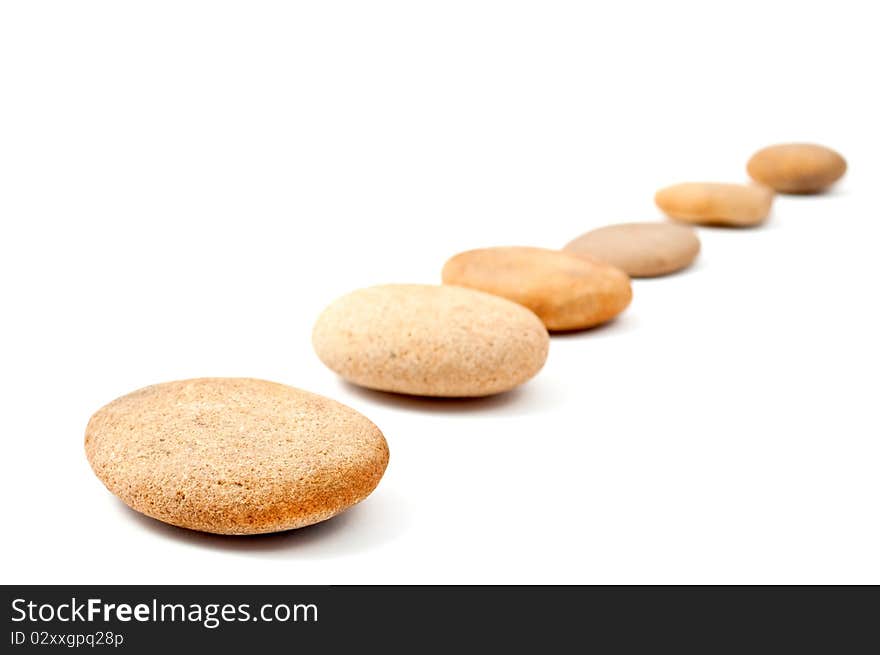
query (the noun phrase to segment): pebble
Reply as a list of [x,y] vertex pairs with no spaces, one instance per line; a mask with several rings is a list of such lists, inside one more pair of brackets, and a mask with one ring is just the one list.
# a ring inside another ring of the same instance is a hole
[[847,162],[838,152],[824,146],[804,143],[791,143],[769,146],[759,151],[752,156],[747,165],[748,174],[757,182],[768,186],[781,193],[792,194],[810,194],[822,192],[839,180],[847,171]]
[[412,395],[442,397],[474,397],[491,395],[510,390],[533,377],[543,366],[548,354],[549,336],[541,321],[529,310],[508,300],[474,290],[451,286],[395,284],[357,290],[333,302],[318,318],[313,331],[313,347],[323,363],[350,383],[373,389]]
[[642,222],[610,225],[590,231],[573,240],[565,246],[564,250],[575,255],[593,257],[619,268],[632,277],[651,277],[669,274],[690,266],[700,252],[700,242],[693,229],[683,225],[659,222]]
[[662,189],[655,194],[655,201],[658,207],[671,218],[688,223],[712,226],[746,227],[759,225],[765,221],[769,215],[774,197],[774,191],[767,186],[718,183],[682,183]]
[[629,277],[622,271],[606,263],[560,251],[529,247],[496,247],[463,252],[449,259],[442,270],[443,283],[477,289],[509,299],[529,308],[539,316],[549,330],[556,331],[578,330],[596,326],[612,319],[629,305],[632,295]]
[[158,384],[138,390],[111,402],[90,417],[85,436],[85,453],[96,475],[113,494],[134,510],[172,525],[211,533],[241,535],[283,531],[327,520],[367,497],[379,483],[390,457],[385,437],[373,423],[354,410],[331,399],[277,383],[247,378],[203,378]]

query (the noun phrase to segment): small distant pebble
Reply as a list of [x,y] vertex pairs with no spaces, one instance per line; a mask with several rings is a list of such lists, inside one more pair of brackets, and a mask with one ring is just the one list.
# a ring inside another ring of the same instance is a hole
[[841,178],[847,170],[847,162],[840,154],[831,149],[821,145],[801,143],[790,143],[770,146],[759,151],[752,156],[747,165],[748,174],[756,181],[772,188],[781,193],[792,194],[807,194],[818,193],[825,190]]
[[700,242],[693,229],[683,225],[660,222],[644,222],[609,225],[586,233],[575,239],[565,246],[564,250],[579,256],[585,255],[600,260],[617,267],[632,277],[651,277],[669,274],[690,266],[700,251]]
[[624,310],[630,303],[632,294],[629,277],[622,271],[606,263],[560,251],[528,247],[495,247],[464,252],[452,257],[442,269],[443,283],[473,288],[507,298],[529,308],[539,316],[549,330],[563,331],[589,328],[608,321]]
[[713,226],[724,226],[747,227],[761,224],[766,220],[770,212],[774,197],[774,191],[767,186],[718,183],[682,183],[662,189],[655,194],[655,201],[658,207],[671,218],[688,223]]
[[402,284],[379,286],[358,290],[333,302],[319,317],[313,331],[313,346],[324,364],[348,381],[367,388],[413,395],[443,397],[478,397],[508,391],[533,377],[543,366],[548,355],[549,336],[539,318],[529,310],[508,300],[474,290],[450,286]]
[[95,413],[87,425],[85,440],[86,456],[98,478],[129,507],[150,517],[176,526],[213,533],[244,535],[288,530],[327,520],[367,497],[377,486],[387,466],[389,455],[386,440],[377,427],[358,412],[333,400],[281,384],[248,378],[201,378],[154,385],[118,398]]

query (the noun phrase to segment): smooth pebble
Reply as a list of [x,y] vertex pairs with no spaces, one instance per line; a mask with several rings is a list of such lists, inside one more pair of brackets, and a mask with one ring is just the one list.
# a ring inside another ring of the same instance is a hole
[[87,458],[98,478],[129,507],[152,518],[180,527],[213,533],[243,535],[287,530],[325,521],[362,500],[378,485],[390,458],[386,441],[379,429],[357,411],[330,399],[277,383],[247,378],[203,378],[158,384],[138,390],[111,402],[93,415],[86,428],[85,447]]
[[478,289],[516,302],[530,309],[538,315],[550,331],[563,331],[584,329],[604,323],[615,317],[629,305],[632,295],[629,277],[622,271],[606,263],[560,251],[529,247],[497,247],[469,251],[458,254],[446,262],[442,272],[443,283]]
[[749,185],[722,183],[682,183],[662,189],[655,194],[656,205],[672,219],[699,225],[746,227],[759,225],[765,221],[769,215],[774,197],[774,190],[762,185]]
[[477,291],[453,286],[398,284],[361,289],[340,298],[327,307],[317,320],[313,332],[313,347],[324,364],[348,381],[367,388],[412,395],[443,397],[479,397],[507,391],[532,378],[544,366],[549,346],[549,336],[541,321],[529,310],[505,299]]
[[593,257],[619,268],[632,277],[651,277],[669,274],[690,266],[700,251],[700,242],[694,230],[686,226],[661,222],[643,222],[608,225],[583,234],[567,244],[563,249],[575,255]]
[[794,194],[807,194],[818,193],[825,190],[841,178],[847,170],[847,162],[839,153],[827,147],[815,144],[801,143],[790,143],[770,146],[759,151],[752,156],[747,165],[748,174],[756,181],[772,188],[781,193]]

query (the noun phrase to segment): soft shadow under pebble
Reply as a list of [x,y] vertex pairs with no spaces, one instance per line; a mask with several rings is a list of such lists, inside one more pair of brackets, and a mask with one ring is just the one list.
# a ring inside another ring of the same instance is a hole
[[508,416],[529,414],[547,411],[561,402],[562,394],[549,388],[547,377],[530,381],[518,388],[503,393],[490,396],[473,398],[454,398],[411,396],[367,389],[340,379],[340,387],[347,393],[369,403],[405,411],[436,414],[484,415],[489,416],[502,413]]
[[240,536],[205,533],[169,525],[139,513],[117,500],[115,504],[121,516],[160,537],[173,539],[192,547],[287,559],[330,559],[366,551],[393,541],[408,529],[412,515],[406,502],[392,493],[384,492],[375,494],[359,504],[329,520],[309,526],[283,532]]

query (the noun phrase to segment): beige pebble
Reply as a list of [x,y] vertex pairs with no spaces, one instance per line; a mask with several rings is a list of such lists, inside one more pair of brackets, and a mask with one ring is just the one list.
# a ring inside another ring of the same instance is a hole
[[564,247],[565,251],[598,259],[619,268],[632,277],[651,277],[669,274],[690,266],[700,251],[700,242],[693,229],[686,226],[660,222],[644,222],[609,225],[588,232],[573,240]]
[[766,186],[719,183],[682,183],[662,189],[655,194],[655,201],[658,207],[671,218],[693,224],[743,227],[759,225],[766,220],[770,212],[774,196],[773,190]]
[[358,290],[335,301],[319,316],[313,331],[313,343],[316,353],[325,365],[350,382],[367,388],[413,395],[445,397],[471,397],[491,395],[509,390],[532,378],[543,366],[548,353],[549,339],[546,329],[533,313],[510,301],[477,291],[449,286],[405,284],[379,286]]
[[281,531],[313,524],[330,518],[364,499],[377,485],[386,468],[389,455],[386,440],[377,427],[361,414],[336,401],[277,383],[245,378],[204,378],[157,384],[118,398],[95,413],[87,425],[85,440],[86,455],[95,473],[108,489],[134,510],[173,525],[212,533],[241,535]]
[[804,143],[792,143],[769,146],[759,151],[752,156],[747,165],[748,174],[756,181],[772,188],[781,193],[796,194],[808,194],[821,192],[829,187],[842,177],[847,169],[847,162],[838,152],[824,146]]
[[462,252],[447,261],[442,272],[443,283],[473,288],[507,298],[529,308],[539,316],[549,330],[561,331],[583,329],[595,326],[612,319],[628,306],[633,296],[628,276],[619,269],[599,261],[559,251],[528,247],[497,247]]

